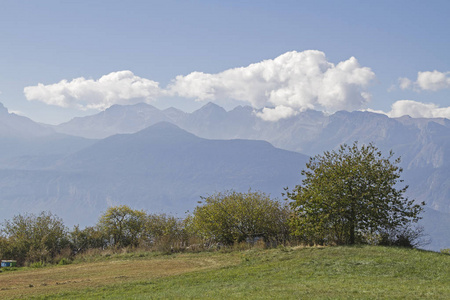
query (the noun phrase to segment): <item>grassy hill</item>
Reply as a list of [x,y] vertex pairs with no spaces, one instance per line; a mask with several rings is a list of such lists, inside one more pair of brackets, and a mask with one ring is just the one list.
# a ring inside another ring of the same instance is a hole
[[364,246],[348,247],[302,248],[282,248],[266,250],[253,250],[225,252],[184,253],[168,255],[146,252],[101,255],[88,257],[89,261],[79,262],[69,265],[38,268],[25,268],[14,271],[0,273],[0,299],[18,298],[111,299],[144,299],[155,298],[184,299],[188,298],[203,299],[248,298],[267,299],[299,299],[332,298],[346,299],[355,298],[372,299],[376,298],[403,299],[450,299],[450,255],[424,251],[399,248]]

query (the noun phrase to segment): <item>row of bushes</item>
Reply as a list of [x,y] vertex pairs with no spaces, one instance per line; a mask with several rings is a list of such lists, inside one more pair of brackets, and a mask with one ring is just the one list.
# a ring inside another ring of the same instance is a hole
[[[151,214],[125,206],[110,207],[99,219],[96,225],[82,228],[75,226],[71,231],[63,224],[63,220],[48,211],[37,215],[18,215],[2,224],[0,239],[0,258],[16,259],[19,265],[66,262],[76,256],[93,250],[142,248],[167,252],[189,250],[198,251],[206,248],[228,246],[238,243],[252,244],[258,242],[271,247],[288,243],[311,243],[311,241],[291,235],[290,219],[293,212],[288,204],[273,200],[264,193],[256,192],[238,193],[233,190],[203,198],[192,214],[183,219],[163,214]],[[411,246],[411,238],[417,238],[410,231],[387,235],[366,241],[367,243],[388,244],[395,244],[402,240],[407,239],[403,246]]]

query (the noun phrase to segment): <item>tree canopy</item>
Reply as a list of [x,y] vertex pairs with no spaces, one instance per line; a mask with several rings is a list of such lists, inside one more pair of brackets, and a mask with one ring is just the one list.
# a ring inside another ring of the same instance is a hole
[[409,186],[397,187],[402,181],[400,177],[402,170],[399,166],[400,158],[393,159],[394,154],[391,150],[387,157],[383,157],[382,153],[372,144],[364,145],[360,147],[356,141],[352,146],[344,144],[336,151],[327,151],[323,154],[312,157],[306,165],[306,169],[301,172],[304,177],[301,185],[297,185],[292,191],[287,191],[287,198],[292,200],[291,205],[294,211],[294,216],[291,220],[294,234],[312,242],[319,243],[354,244],[359,241],[363,241],[365,237],[379,234],[384,231],[405,226],[418,221],[422,206],[403,196]]
[[21,265],[25,260],[34,261],[44,261],[49,257],[53,257],[58,254],[61,250],[69,244],[67,237],[67,229],[64,225],[62,219],[49,212],[42,212],[38,215],[30,214],[13,216],[12,220],[6,220],[3,224],[2,232],[5,236],[2,240],[2,245],[0,248],[0,256],[7,256],[16,259]]
[[269,196],[261,192],[251,192],[243,193],[232,191],[228,191],[221,193],[217,193],[211,196],[204,198],[204,202],[202,206],[197,206],[193,214],[192,223],[198,233],[204,238],[227,244],[231,244],[244,241],[249,238],[263,238],[267,241],[286,238],[289,234],[289,230],[288,221],[290,213],[289,209],[277,201],[271,200]]
[[130,245],[137,246],[139,242],[140,236],[144,230],[146,222],[146,213],[139,210],[134,210],[124,204],[120,206],[115,206],[108,208],[104,214],[99,218],[98,226],[109,238],[112,245],[121,247],[125,247]]

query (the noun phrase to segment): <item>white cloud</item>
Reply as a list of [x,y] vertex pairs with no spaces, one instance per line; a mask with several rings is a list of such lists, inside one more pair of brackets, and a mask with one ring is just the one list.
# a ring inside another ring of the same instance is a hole
[[102,76],[99,80],[86,79],[82,77],[73,79],[72,81],[63,80],[58,83],[48,85],[44,85],[40,83],[36,86],[29,86],[24,88],[25,97],[29,100],[35,100],[43,102],[47,104],[65,107],[70,107],[80,109],[104,109],[109,107],[114,104],[130,104],[143,101],[149,101],[160,95],[160,90],[157,82],[136,76],[130,71],[118,71]]
[[399,78],[399,85],[401,89],[409,89],[413,88],[415,91],[426,90],[433,91],[437,91],[443,89],[450,88],[450,72],[440,72],[435,70],[433,71],[418,72],[417,78],[415,82],[407,78]]
[[264,108],[258,115],[264,119],[275,121],[282,118],[291,116],[300,111],[311,109],[323,110],[327,112],[333,112],[339,110],[353,110],[363,108],[370,100],[370,95],[364,90],[376,76],[369,68],[360,66],[357,60],[353,57],[336,65],[327,61],[324,53],[314,50],[300,52],[288,52],[272,60],[267,60],[244,67],[231,69],[215,74],[210,74],[199,72],[194,72],[184,76],[177,76],[168,87],[169,93],[183,97],[194,98],[198,101],[211,101],[230,98],[247,102],[255,108]]
[[399,100],[394,103],[391,107],[391,111],[385,112],[368,109],[368,111],[385,114],[391,117],[400,117],[406,115],[415,118],[445,118],[450,119],[450,107],[446,107],[440,108],[436,104],[430,103],[424,103],[411,100]]
[[434,70],[436,71],[429,72],[431,71],[423,72],[418,72],[417,83],[417,84],[421,89],[426,90],[436,91],[441,89],[450,88],[450,72],[446,72],[444,73]]
[[75,77],[72,81],[64,80],[54,84],[25,87],[24,92],[27,99],[41,101],[47,104],[80,109],[104,109],[114,104],[130,104],[144,100],[149,101],[157,97],[176,96],[195,99],[199,101],[223,101],[236,100],[248,103],[256,109],[262,109],[257,115],[266,120],[274,121],[292,116],[307,109],[315,109],[330,113],[340,110],[352,110],[364,108],[371,99],[366,89],[375,77],[370,68],[360,66],[356,58],[352,57],[335,65],[327,60],[324,53],[316,50],[310,50],[302,52],[287,52],[274,59],[265,60],[245,67],[231,69],[215,74],[193,72],[185,76],[178,76],[164,89],[160,89],[157,82],[136,76],[130,71],[113,72],[96,80]]
[[297,114],[299,113],[289,107],[283,106],[282,105],[274,108],[263,108],[262,111],[256,113],[256,115],[266,121],[277,121],[280,119],[288,118]]
[[399,78],[399,85],[402,90],[408,89],[412,87],[413,86],[413,82],[410,79],[406,78]]

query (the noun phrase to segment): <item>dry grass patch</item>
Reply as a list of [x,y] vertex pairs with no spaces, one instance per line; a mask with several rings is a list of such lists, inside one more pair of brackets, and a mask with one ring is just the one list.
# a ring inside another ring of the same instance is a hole
[[138,260],[117,260],[50,267],[39,269],[35,269],[12,272],[6,272],[0,273],[0,299],[24,298],[30,296],[48,295],[90,288],[97,288],[111,285],[157,278],[181,274],[189,272],[219,268],[225,266],[239,263],[239,258],[229,254],[211,256],[207,254],[203,255],[181,254],[172,256],[162,256]]

